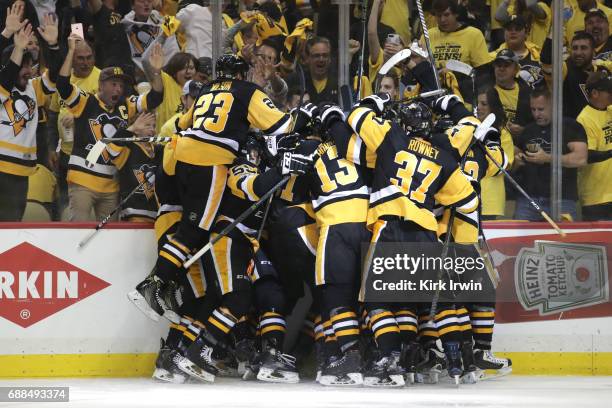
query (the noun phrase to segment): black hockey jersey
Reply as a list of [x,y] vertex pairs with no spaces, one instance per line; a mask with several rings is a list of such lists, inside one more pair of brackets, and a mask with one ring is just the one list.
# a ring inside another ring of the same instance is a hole
[[153,223],[157,215],[158,206],[154,190],[154,183],[145,181],[148,173],[156,174],[157,169],[161,162],[163,151],[163,146],[140,142],[138,143],[129,143],[122,147],[112,143],[107,146],[107,150],[110,154],[113,162],[119,170],[120,196],[124,198],[139,185],[144,182],[140,189],[126,202],[120,213],[120,220],[134,220],[143,219]]
[[461,171],[456,161],[450,153],[432,146],[430,142],[418,137],[408,135],[399,125],[376,117],[372,110],[364,107],[356,107],[349,116],[348,123],[356,134],[360,136],[368,149],[376,152],[377,156],[368,214],[368,225],[373,225],[377,220],[392,217],[399,217],[413,222],[428,230],[437,231],[437,223],[433,213],[435,201],[449,206],[454,204],[459,212],[468,213],[477,210],[478,198],[468,179]]
[[176,148],[176,157],[178,161],[203,166],[219,165],[223,164],[228,165],[232,164],[242,146],[246,143],[247,132],[250,127],[258,128],[268,135],[275,135],[283,133],[289,130],[291,122],[290,116],[277,109],[273,103],[259,87],[252,83],[238,80],[229,80],[225,79],[211,83],[196,100],[192,113],[192,127],[180,133],[182,137],[178,140]]
[[332,142],[326,142],[319,145],[317,152],[318,157],[314,164],[315,172],[311,174],[311,186],[312,204],[318,225],[331,225],[355,222],[366,222],[368,209],[369,191],[364,178],[364,169],[339,156],[337,146]]

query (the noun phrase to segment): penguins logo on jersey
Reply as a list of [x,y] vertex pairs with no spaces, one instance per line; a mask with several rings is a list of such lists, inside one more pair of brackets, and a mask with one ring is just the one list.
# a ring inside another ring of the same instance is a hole
[[[127,127],[127,121],[115,116],[110,116],[106,113],[102,113],[95,119],[89,119],[89,123],[91,131],[96,141],[105,138],[111,138],[114,136],[118,129]],[[107,163],[110,159],[107,151],[103,150],[102,156]]]
[[129,35],[131,44],[133,45],[135,57],[140,57],[143,53],[149,46],[156,37],[159,31],[159,27],[147,24],[134,24],[131,29]]
[[[150,173],[155,173],[157,166],[145,164],[138,168],[133,170],[134,175],[138,183],[140,184],[144,182],[147,174]],[[154,185],[148,181],[146,181],[138,192],[140,194],[144,194],[147,200],[150,200],[154,195]]]
[[0,122],[3,125],[11,126],[13,128],[14,136],[18,136],[25,128],[28,122],[33,119],[36,111],[36,104],[34,100],[27,95],[23,95],[17,92],[12,92],[11,97],[6,100],[3,104],[9,120]]

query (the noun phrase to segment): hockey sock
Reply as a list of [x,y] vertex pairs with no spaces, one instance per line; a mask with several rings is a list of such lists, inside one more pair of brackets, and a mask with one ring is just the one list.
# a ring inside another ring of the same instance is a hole
[[372,332],[379,351],[384,355],[388,355],[393,351],[400,351],[400,330],[396,320],[392,312],[382,309],[376,309],[368,312],[369,322],[369,327]]
[[204,324],[196,320],[191,322],[186,328],[180,341],[182,347],[188,348],[200,333],[202,328],[204,328]]
[[400,333],[400,338],[402,343],[408,344],[415,341],[417,332],[417,320],[416,313],[409,309],[401,309],[394,312],[395,319],[399,327]]
[[419,316],[419,331],[420,343],[423,349],[427,350],[431,348],[434,348],[439,337],[434,321],[430,319],[428,313]]
[[470,312],[470,316],[475,344],[474,348],[484,350],[490,350],[492,341],[495,316],[495,309],[491,307],[478,307]]
[[345,351],[358,342],[359,336],[359,324],[357,318],[357,314],[351,309],[347,307],[339,307],[331,311],[331,322],[336,339],[340,348],[343,352]]
[[273,311],[268,311],[261,314],[259,325],[259,328],[263,343],[270,342],[280,348],[282,348],[286,330],[286,322],[284,316]]
[[236,324],[237,319],[224,308],[221,307],[214,310],[207,320],[205,324],[206,330],[213,336],[215,340],[220,341],[225,339],[228,334]]
[[177,348],[182,337],[188,327],[193,321],[192,317],[186,316],[182,316],[178,324],[171,323],[168,335],[166,339],[166,345],[171,348]]
[[460,330],[462,334],[462,340],[465,344],[466,342],[471,344],[472,340],[472,326],[470,322],[470,318],[468,310],[463,306],[457,309],[457,317]]
[[304,321],[300,330],[300,336],[301,336],[312,339],[313,341],[315,338],[315,334],[314,330],[315,326],[315,322],[316,316],[312,313],[309,312]]
[[314,324],[315,324],[314,328],[315,342],[323,342],[325,335],[324,336],[324,331],[322,319],[321,315],[317,315],[314,320]]
[[165,243],[159,251],[156,267],[157,268],[156,275],[165,282],[176,279],[178,273],[182,268],[183,263],[189,258],[191,251],[183,244],[174,238],[170,238],[167,243]]
[[453,308],[441,309],[435,316],[434,321],[442,343],[455,342],[461,342],[461,334],[459,327],[456,310]]

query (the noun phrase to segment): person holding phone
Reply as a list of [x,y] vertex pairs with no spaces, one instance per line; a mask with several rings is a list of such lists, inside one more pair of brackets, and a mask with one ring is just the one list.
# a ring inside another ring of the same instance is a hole
[[[531,111],[535,122],[526,126],[522,133],[516,140],[514,168],[522,167],[525,177],[524,189],[541,207],[545,212],[550,212],[550,181],[552,156],[551,152],[552,112],[552,95],[547,88],[535,90],[531,95],[530,100]],[[561,203],[561,215],[568,220],[576,220],[576,202],[578,198],[577,187],[577,168],[584,166],[587,162],[587,138],[584,128],[573,119],[569,118],[563,118],[563,127],[562,164],[564,168],[562,174],[563,193]],[[515,219],[534,221],[543,221],[542,217],[524,197],[518,196],[516,202]]]
[[[382,47],[379,37],[379,20],[384,2],[383,0],[374,0],[371,13],[368,22],[367,32],[368,34],[369,60],[368,59],[369,70],[368,77],[371,84],[375,83],[378,72],[384,63],[395,54],[403,49],[404,45],[399,34],[390,31],[384,39],[384,43]],[[397,75],[402,75],[398,69],[394,69]],[[387,30],[391,30],[390,27],[384,26]]]

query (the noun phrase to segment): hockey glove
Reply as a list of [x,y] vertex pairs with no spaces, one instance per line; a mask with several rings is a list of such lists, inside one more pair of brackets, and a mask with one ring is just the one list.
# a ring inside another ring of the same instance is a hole
[[462,103],[460,98],[457,95],[451,94],[449,95],[445,95],[436,99],[433,105],[433,109],[436,113],[441,114],[448,112],[455,106],[460,103]]
[[318,113],[318,109],[316,105],[311,103],[306,103],[298,108],[291,109],[291,115],[295,117],[295,122],[294,131],[299,132],[306,128],[317,115]]
[[379,93],[374,95],[370,95],[362,99],[358,104],[361,107],[367,107],[375,111],[376,115],[380,115],[383,113],[385,106],[391,102],[391,98],[389,94],[385,93]]
[[321,124],[321,131],[327,131],[336,120],[344,121],[345,117],[344,113],[341,108],[335,105],[329,104],[325,104],[320,108],[320,112],[318,118]]
[[313,163],[313,157],[309,156],[305,156],[300,154],[290,153],[288,152],[283,154],[282,158],[279,162],[279,169],[282,175],[292,174],[301,175],[308,173],[312,167]]

